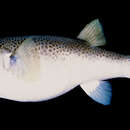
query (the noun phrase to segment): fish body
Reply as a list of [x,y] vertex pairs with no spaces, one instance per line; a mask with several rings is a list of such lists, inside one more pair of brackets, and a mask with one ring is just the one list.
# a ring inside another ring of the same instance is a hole
[[1,84],[0,87],[0,97],[18,101],[41,101],[50,99],[56,97],[65,93],[77,86],[80,85],[82,88],[91,98],[100,103],[106,105],[110,104],[111,98],[111,87],[109,82],[103,80],[118,77],[130,77],[129,69],[130,67],[130,60],[128,56],[118,54],[113,52],[107,51],[98,47],[104,45],[106,42],[102,31],[102,27],[97,19],[86,26],[76,39],[67,38],[63,37],[49,36],[42,36],[10,37],[4,38],[0,40],[0,71],[1,75],[0,80]]

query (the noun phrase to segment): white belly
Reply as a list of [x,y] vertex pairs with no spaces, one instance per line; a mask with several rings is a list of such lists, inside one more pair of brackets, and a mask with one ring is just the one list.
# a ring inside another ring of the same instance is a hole
[[[40,73],[35,77],[35,73],[32,72],[36,72],[31,69],[24,75],[29,75],[30,78],[30,75],[32,79],[37,79],[33,81],[26,81],[22,76],[20,80],[14,76],[6,71],[0,70],[1,75],[0,80],[0,97],[19,101],[32,101],[47,100],[56,97],[65,93],[72,89],[81,83],[83,83],[92,80],[102,80],[103,78],[107,78],[114,77],[120,74],[118,66],[119,67],[121,67],[117,64],[109,64],[106,62],[102,62],[96,61],[98,62],[88,61],[79,58],[71,57],[71,58],[65,61],[65,62],[61,60],[55,62],[51,60],[47,59],[49,60],[43,59],[45,60],[40,61],[41,68],[39,69],[38,69]],[[23,69],[21,65],[18,69]],[[38,68],[39,66],[35,65],[37,66],[32,66]],[[109,68],[112,70],[110,72]],[[115,68],[113,69],[110,68]]]
[[61,64],[60,63],[56,63],[44,62],[43,64],[41,63],[43,67],[42,72],[39,76],[37,81],[29,82],[27,82],[21,79],[16,78],[16,77],[9,73],[5,71],[2,71],[2,74],[0,86],[0,97],[9,99],[13,100],[22,101],[32,101],[47,100],[56,97],[65,93],[75,87],[78,84],[73,84],[68,73],[68,71],[65,66],[61,66]]

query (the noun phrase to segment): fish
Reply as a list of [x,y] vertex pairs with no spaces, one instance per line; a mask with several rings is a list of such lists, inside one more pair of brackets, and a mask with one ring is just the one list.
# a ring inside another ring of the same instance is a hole
[[5,37],[0,39],[0,98],[8,99],[20,102],[33,102],[46,101],[60,96],[70,91],[76,87],[81,87],[84,92],[95,101],[103,105],[110,105],[112,98],[112,86],[108,80],[114,78],[121,77],[130,78],[130,56],[121,54],[103,49],[100,47],[106,45],[106,39],[104,35],[103,28],[99,20],[100,19],[95,19],[85,26],[76,39],[63,37],[44,35],[21,36],[13,37]]

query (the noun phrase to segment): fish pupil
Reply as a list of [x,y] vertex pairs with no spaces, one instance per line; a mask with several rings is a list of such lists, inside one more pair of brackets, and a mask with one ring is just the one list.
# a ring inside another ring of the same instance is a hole
[[15,64],[17,59],[16,56],[10,56],[10,64],[13,65]]

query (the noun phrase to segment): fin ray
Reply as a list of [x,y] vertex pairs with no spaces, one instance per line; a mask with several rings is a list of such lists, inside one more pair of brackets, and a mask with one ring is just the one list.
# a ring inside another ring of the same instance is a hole
[[85,26],[85,27],[80,33],[77,38],[87,41],[90,45],[91,46],[101,46],[106,44],[106,39],[105,39],[102,27],[98,19],[97,19],[93,21]]
[[103,104],[104,105],[108,105],[110,104],[112,95],[111,90],[111,86],[108,81],[92,81],[94,82],[85,83],[80,85],[82,88],[88,95],[89,96],[94,100],[99,103]]

